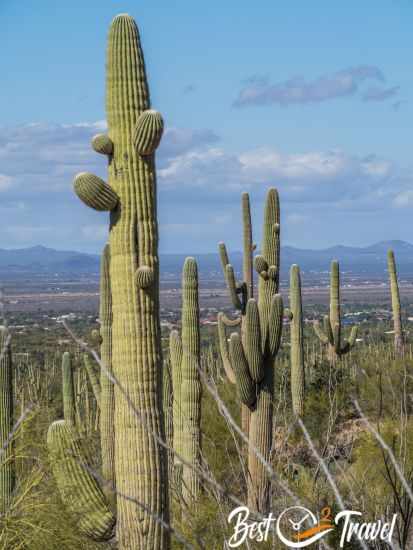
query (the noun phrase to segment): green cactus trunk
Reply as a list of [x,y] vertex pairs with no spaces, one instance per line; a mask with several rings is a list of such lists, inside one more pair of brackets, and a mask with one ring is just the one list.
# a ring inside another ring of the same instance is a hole
[[[171,335],[171,360],[174,384],[173,392],[175,405],[174,410],[178,411],[177,421],[174,425],[175,449],[192,468],[183,464],[182,469],[182,486],[180,491],[184,500],[188,503],[198,498],[200,491],[200,482],[199,475],[193,470],[200,467],[201,441],[201,433],[200,429],[201,417],[201,386],[199,369],[200,365],[200,336],[197,264],[193,258],[187,258],[184,265],[182,283],[182,338],[174,331]],[[179,464],[176,478],[179,484]]]
[[65,419],[52,423],[48,430],[47,441],[51,466],[56,483],[65,507],[75,520],[79,532],[97,541],[110,539],[113,535],[115,519],[96,480],[91,473],[77,434],[73,427]]
[[388,269],[390,281],[393,318],[394,334],[394,343],[395,353],[398,355],[403,355],[404,347],[404,342],[401,315],[400,297],[399,290],[395,258],[393,250],[389,250],[387,254]]
[[7,511],[11,501],[15,484],[15,473],[13,443],[11,438],[13,426],[13,393],[12,370],[12,361],[9,332],[6,328],[2,328],[0,336],[0,516]]
[[115,442],[114,419],[115,402],[114,401],[114,386],[104,370],[106,369],[112,375],[112,305],[110,279],[110,250],[109,245],[105,245],[102,255],[100,271],[100,307],[99,311],[100,329],[100,335],[101,339],[100,346],[101,360],[105,369],[101,369],[100,378],[101,395],[100,402],[100,435],[102,462],[102,473],[103,479],[109,484],[104,489],[106,495],[114,508],[116,496],[110,488],[116,486],[115,467]]
[[275,361],[280,347],[283,318],[283,301],[278,293],[279,285],[280,253],[280,216],[278,195],[276,189],[270,189],[267,197],[265,209],[262,254],[255,258],[255,266],[260,277],[258,289],[258,302],[251,297],[246,304],[241,336],[236,332],[231,334],[229,351],[222,333],[223,314],[219,315],[220,343],[221,349],[227,357],[235,377],[240,400],[250,411],[248,466],[248,507],[252,510],[265,513],[269,510],[270,484],[266,470],[259,455],[269,462],[272,445],[273,422],[274,378]]
[[301,293],[301,279],[299,266],[294,264],[291,268],[290,273],[290,347],[291,369],[291,386],[293,413],[301,418],[304,414],[305,372],[304,365],[303,330],[302,298]]
[[63,414],[64,418],[70,425],[74,427],[76,423],[76,408],[73,373],[71,357],[69,352],[64,352],[62,358],[62,384],[63,406]]
[[169,362],[165,361],[163,369],[163,406],[165,426],[165,436],[168,447],[168,479],[173,480],[174,468],[173,436],[173,387],[172,382]]
[[110,27],[107,56],[107,109],[108,135],[95,138],[92,144],[96,151],[109,156],[109,186],[95,176],[80,173],[75,180],[75,191],[86,204],[98,210],[110,210],[110,274],[113,318],[112,329],[112,366],[114,375],[133,403],[133,409],[115,385],[115,463],[117,490],[131,499],[117,498],[117,534],[119,549],[163,549],[169,546],[169,534],[159,519],[169,522],[167,467],[167,455],[155,438],[164,439],[162,400],[162,355],[159,310],[159,281],[155,159],[154,154],[162,135],[163,123],[159,114],[151,110],[144,62],[137,25],[130,16],[121,14],[115,18]]

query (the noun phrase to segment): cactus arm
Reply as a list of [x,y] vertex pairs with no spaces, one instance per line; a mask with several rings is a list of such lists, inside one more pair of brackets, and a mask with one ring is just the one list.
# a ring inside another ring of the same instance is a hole
[[146,266],[141,266],[137,269],[136,276],[137,284],[138,288],[143,289],[149,289],[155,281],[155,274],[153,268]]
[[183,270],[182,293],[182,348],[183,352],[182,359],[181,399],[182,417],[182,457],[194,467],[183,466],[182,482],[183,496],[186,503],[199,496],[200,488],[200,478],[196,471],[200,466],[201,436],[200,424],[201,414],[201,402],[200,361],[200,336],[199,313],[198,284],[198,271],[196,261],[192,258],[186,258]]
[[242,314],[245,310],[247,290],[247,286],[246,283],[237,284],[235,276],[233,266],[229,263],[229,259],[225,244],[221,241],[219,244],[219,254],[228,290],[229,290],[231,300],[234,308],[242,312]]
[[243,403],[249,407],[253,406],[256,400],[256,386],[250,375],[248,363],[244,351],[239,334],[237,333],[231,334],[229,349],[230,347],[230,355],[237,383],[237,388],[240,399]]
[[247,300],[253,297],[253,263],[252,259],[253,255],[253,244],[252,229],[251,216],[250,201],[248,193],[242,193],[242,209],[243,231],[243,277],[246,287],[246,298]]
[[226,276],[227,286],[230,293],[231,300],[235,309],[242,311],[244,310],[243,304],[239,297],[242,292],[242,287],[237,285],[233,268],[232,264],[227,264],[225,272]]
[[393,318],[394,334],[394,342],[396,353],[400,355],[403,351],[404,340],[402,326],[401,313],[400,298],[397,274],[397,269],[393,250],[388,250],[387,257],[388,271],[390,280],[391,298]]
[[105,368],[101,368],[100,377],[101,396],[100,403],[100,436],[102,463],[102,476],[109,484],[102,489],[114,509],[115,505],[116,496],[109,486],[116,487],[115,472],[115,442],[114,419],[115,408],[114,395],[114,385],[107,375],[107,372],[112,375],[112,318],[113,320],[110,272],[110,248],[107,243],[102,251],[100,270],[100,300],[99,309],[100,331],[100,346],[101,360]]
[[354,346],[357,338],[358,328],[356,325],[352,327],[350,335],[348,339],[343,346],[340,351],[339,355],[343,355],[351,351],[351,350]]
[[242,318],[240,317],[233,319],[228,318],[224,313],[220,313],[219,315],[220,315],[222,323],[227,327],[235,327],[240,326],[242,322]]
[[323,322],[324,332],[327,336],[328,342],[331,346],[334,346],[334,337],[333,328],[332,324],[328,315],[323,316]]
[[251,377],[254,382],[259,382],[264,378],[263,361],[263,353],[261,347],[261,334],[259,314],[257,302],[253,298],[248,301],[246,310],[245,321],[245,340],[244,344],[246,356],[249,367],[249,372]]
[[74,191],[82,201],[85,204],[91,208],[100,211],[110,211],[116,208],[119,198],[115,191],[100,178],[92,174],[85,172],[76,175],[74,182]]
[[228,379],[231,383],[235,384],[236,380],[234,372],[232,366],[229,352],[228,341],[225,328],[226,327],[225,323],[223,319],[224,313],[219,313],[217,318],[218,326],[218,337],[220,352],[221,357],[225,373]]
[[98,407],[100,410],[101,400],[101,389],[98,377],[95,371],[89,356],[87,353],[83,353],[83,359],[84,365],[88,375],[89,381],[91,385],[92,389]]
[[113,143],[109,136],[105,134],[98,134],[92,137],[92,147],[94,150],[96,152],[103,155],[110,156],[113,154]]
[[267,262],[263,256],[261,255],[256,255],[254,259],[254,267],[258,274],[266,280],[268,279],[268,271],[269,267]]
[[290,332],[291,344],[290,348],[291,370],[291,386],[293,411],[296,416],[302,417],[304,413],[305,374],[304,365],[303,330],[302,300],[301,293],[301,280],[299,267],[295,264],[291,267],[290,274],[290,309],[292,313],[292,319],[290,325]]
[[13,459],[14,454],[13,443],[10,439],[10,435],[13,429],[13,393],[12,370],[12,359],[9,333],[7,329],[3,328],[0,335],[0,440],[0,517],[9,509],[15,485],[15,467]]
[[318,320],[315,320],[313,324],[314,331],[317,337],[318,337],[322,344],[326,345],[329,343],[329,339],[327,335],[323,331]]
[[270,314],[269,329],[269,339],[268,344],[269,348],[268,351],[271,357],[275,360],[276,357],[280,348],[283,326],[283,319],[284,313],[283,302],[282,298],[280,294],[276,294],[272,299]]
[[112,539],[115,519],[101,490],[95,479],[89,471],[86,459],[75,431],[71,425],[64,420],[59,420],[50,425],[47,436],[47,442],[51,466],[55,481],[65,507],[75,520],[78,528],[81,533],[97,541],[102,541]]
[[156,111],[151,109],[142,112],[137,121],[134,132],[133,138],[133,142],[136,150],[140,155],[145,156],[153,154],[159,145],[164,129],[164,124],[162,116]]

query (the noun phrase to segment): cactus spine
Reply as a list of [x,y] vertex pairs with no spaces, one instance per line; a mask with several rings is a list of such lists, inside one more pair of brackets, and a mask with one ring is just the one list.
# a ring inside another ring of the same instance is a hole
[[168,547],[169,535],[159,518],[168,523],[169,515],[168,506],[166,454],[153,436],[164,438],[162,403],[162,357],[159,310],[158,232],[156,198],[156,181],[154,151],[161,137],[163,126],[157,113],[151,109],[144,61],[137,25],[129,15],[121,14],[113,20],[109,34],[107,56],[107,86],[106,103],[108,127],[108,138],[105,145],[99,152],[114,151],[109,154],[109,186],[82,173],[75,180],[75,190],[83,201],[94,208],[110,210],[110,274],[113,318],[112,327],[112,364],[113,372],[121,387],[126,390],[135,410],[122,395],[119,387],[115,385],[115,462],[117,490],[131,499],[117,498],[117,536],[120,549],[139,548],[162,549]]
[[[100,378],[101,395],[100,400],[100,433],[102,464],[102,475],[104,480],[113,487],[115,487],[115,443],[114,420],[114,388],[113,384],[107,375],[104,369],[101,369]],[[104,247],[101,259],[100,276],[100,304],[99,313],[101,342],[100,347],[101,360],[106,370],[111,374],[112,372],[112,307],[110,277],[110,249],[108,244]],[[104,488],[107,497],[112,501],[114,500],[113,492]]]
[[[219,243],[219,250],[222,267],[228,288],[234,308],[240,312],[240,319],[234,321],[227,319],[223,314],[219,315],[218,324],[220,351],[225,371],[230,382],[235,384],[235,377],[232,371],[228,357],[228,345],[225,327],[232,327],[240,322],[241,324],[241,332],[243,339],[245,333],[244,329],[246,306],[249,299],[253,297],[253,253],[254,247],[252,233],[252,228],[250,202],[248,193],[243,192],[241,199],[243,232],[243,280],[240,284],[236,282],[233,267],[230,263],[225,244],[223,242]],[[241,407],[242,429],[247,436],[249,432],[250,414],[250,409],[243,403],[241,403]]]
[[357,326],[352,327],[349,339],[343,343],[341,338],[342,332],[340,306],[340,278],[339,265],[338,261],[334,260],[331,262],[330,281],[330,311],[329,316],[324,316],[324,330],[320,327],[318,322],[314,322],[314,328],[317,335],[322,343],[328,346],[328,355],[331,364],[334,364],[338,358],[346,354],[352,349],[355,343],[357,335]]
[[47,436],[47,441],[51,465],[54,477],[63,502],[68,511],[75,518],[79,532],[95,540],[107,540],[112,538],[115,519],[106,502],[103,494],[97,482],[90,472],[76,432],[72,426],[65,420],[59,420],[50,425]]
[[11,435],[13,427],[13,394],[12,371],[12,362],[10,342],[10,336],[7,328],[2,327],[0,337],[0,515],[6,512],[10,504],[15,484],[15,473],[13,459],[13,445],[11,439]]
[[[200,366],[200,335],[198,289],[198,274],[196,261],[192,258],[187,258],[184,263],[182,283],[182,338],[175,332],[172,337],[171,362],[173,371],[177,371],[174,381],[180,379],[180,389],[177,388],[176,397],[179,401],[175,408],[180,408],[180,424],[177,428],[181,433],[177,432],[178,452],[186,461],[198,469],[200,464],[201,442],[200,422],[201,418],[201,387],[199,370]],[[182,468],[182,496],[186,502],[196,499],[200,491],[200,481],[198,473],[184,464]],[[175,362],[181,358],[180,364]]]
[[394,345],[396,354],[401,355],[403,354],[404,341],[401,317],[400,299],[396,265],[394,252],[390,249],[387,254],[388,269],[390,281],[393,318],[394,332]]
[[250,298],[246,304],[242,338],[237,332],[231,334],[228,355],[235,378],[240,399],[251,411],[249,438],[248,469],[249,473],[248,486],[248,505],[251,510],[266,512],[269,507],[270,485],[264,466],[257,456],[256,449],[268,462],[272,445],[274,384],[274,364],[280,347],[283,317],[283,304],[279,289],[280,249],[280,217],[278,193],[275,189],[270,189],[267,196],[265,207],[262,252],[255,260],[255,266],[259,274],[258,299]]
[[301,291],[301,279],[299,266],[294,264],[290,270],[290,347],[291,369],[291,386],[293,411],[296,416],[302,417],[304,413],[305,372],[304,365],[303,330],[302,298]]
[[69,352],[64,352],[62,358],[62,382],[63,404],[63,414],[64,418],[71,426],[75,426],[76,422],[76,410],[74,386],[73,371],[71,357]]

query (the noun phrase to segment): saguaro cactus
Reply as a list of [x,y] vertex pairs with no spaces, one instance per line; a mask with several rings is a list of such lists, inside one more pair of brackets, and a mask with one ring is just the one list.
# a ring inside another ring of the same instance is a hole
[[[272,444],[274,384],[274,363],[280,347],[283,318],[283,302],[279,291],[280,247],[280,219],[278,195],[276,189],[269,189],[266,201],[264,219],[262,254],[255,257],[255,267],[259,274],[258,301],[253,298],[248,300],[245,310],[244,333],[243,338],[236,332],[231,334],[229,349],[224,350],[234,374],[240,399],[251,411],[249,438],[248,469],[249,473],[248,488],[248,505],[250,509],[265,513],[269,507],[270,484],[264,467],[257,455],[257,450],[265,459],[269,460]],[[223,339],[222,344],[227,344]]]
[[[244,331],[246,307],[248,300],[253,297],[253,254],[254,248],[252,232],[250,201],[248,193],[244,192],[241,199],[242,209],[243,239],[243,281],[238,283],[236,281],[233,267],[230,263],[226,247],[223,242],[219,242],[219,252],[223,271],[234,308],[239,311],[240,315],[239,319],[233,320],[228,319],[225,315],[220,314],[218,321],[218,325],[220,349],[222,359],[227,376],[230,382],[234,383],[235,379],[228,361],[226,327],[234,327],[241,323],[241,333],[244,341],[245,329]],[[241,407],[242,429],[247,436],[249,432],[250,409],[242,402]]]
[[96,373],[91,360],[88,353],[83,353],[83,359],[84,365],[87,372],[88,376],[97,405],[100,410],[101,398],[101,389],[99,379],[97,373]]
[[13,398],[12,375],[12,362],[9,331],[3,326],[0,330],[0,451],[0,515],[6,512],[10,504],[15,484],[15,472],[13,458],[13,444],[11,438],[13,426]]
[[125,389],[133,406],[123,396],[119,386],[115,386],[115,462],[117,489],[120,495],[128,495],[128,499],[117,496],[117,532],[119,548],[158,549],[168,547],[168,532],[159,519],[168,522],[168,506],[166,454],[156,439],[164,439],[162,415],[162,355],[159,310],[159,281],[155,159],[154,153],[162,135],[163,125],[161,116],[151,109],[144,60],[137,26],[130,16],[122,14],[113,19],[109,34],[107,57],[107,87],[106,102],[108,135],[95,137],[92,144],[97,152],[107,155],[109,163],[109,185],[95,175],[83,173],[77,176],[74,183],[75,190],[84,203],[96,210],[110,210],[110,274],[113,318],[112,327],[112,364],[113,372],[121,387]]
[[95,540],[109,540],[113,535],[113,530],[115,523],[115,519],[107,504],[104,496],[97,482],[90,471],[77,434],[71,425],[66,420],[60,420],[51,424],[48,431],[47,441],[51,465],[55,480],[63,502],[69,513],[75,518],[79,532]]
[[303,417],[304,411],[305,375],[304,363],[303,330],[302,298],[301,293],[301,279],[299,266],[294,264],[290,270],[290,347],[291,369],[291,387],[293,412],[297,416]]
[[[112,306],[110,276],[110,249],[108,244],[104,247],[101,259],[100,276],[100,307],[99,311],[100,329],[100,345],[101,361],[106,369],[101,369],[100,380],[101,395],[100,398],[100,433],[102,464],[102,477],[113,487],[115,487],[115,442],[114,419],[115,402],[114,401],[114,387],[105,370],[110,374],[112,373]],[[108,497],[112,502],[114,500],[113,493],[109,489],[104,491]]]
[[[176,426],[177,452],[189,463],[199,469],[201,446],[201,433],[200,429],[201,415],[201,387],[199,370],[200,366],[200,338],[197,264],[193,258],[187,258],[184,265],[182,283],[182,338],[174,331],[171,336],[171,360],[172,370],[178,372],[174,377],[174,383],[180,379],[180,388],[173,388],[174,394],[174,399],[180,399],[175,408],[180,410],[180,424]],[[196,471],[184,464],[182,468],[182,495],[185,501],[188,502],[198,497],[200,489],[200,480]]]
[[400,299],[396,265],[394,252],[390,249],[387,254],[388,271],[390,280],[391,297],[393,317],[394,335],[394,345],[396,354],[401,355],[403,352],[404,342],[401,315]]
[[62,383],[63,405],[63,412],[64,418],[71,426],[75,426],[76,422],[76,410],[74,386],[73,371],[71,357],[69,352],[64,352],[62,358]]
[[173,388],[169,361],[165,361],[163,369],[163,406],[165,425],[165,434],[166,442],[169,448],[168,453],[168,476],[169,480],[173,480],[174,466],[173,437]]
[[317,320],[314,324],[314,328],[317,335],[322,343],[328,346],[328,354],[330,363],[334,364],[338,358],[347,353],[352,349],[355,343],[357,335],[357,326],[353,326],[348,340],[342,343],[342,330],[340,308],[340,278],[339,265],[338,261],[334,260],[331,262],[330,281],[330,311],[329,316],[324,316],[323,322],[324,330],[322,330]]

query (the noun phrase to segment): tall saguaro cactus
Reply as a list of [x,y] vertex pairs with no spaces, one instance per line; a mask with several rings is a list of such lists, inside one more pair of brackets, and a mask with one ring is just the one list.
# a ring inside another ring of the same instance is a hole
[[13,398],[12,375],[12,362],[10,342],[10,336],[8,330],[3,327],[0,331],[0,451],[0,515],[6,512],[10,504],[15,484],[15,472],[13,458],[13,444],[11,440],[11,436],[13,427]]
[[[219,250],[221,262],[228,289],[230,293],[233,306],[240,314],[240,318],[235,320],[228,319],[225,315],[221,314],[218,319],[219,329],[219,339],[221,356],[227,376],[230,382],[234,383],[235,379],[228,362],[226,328],[233,327],[241,323],[241,332],[243,339],[245,335],[245,320],[246,306],[249,299],[253,297],[253,255],[254,247],[252,233],[252,228],[250,202],[248,193],[244,192],[241,199],[242,209],[243,239],[243,278],[242,282],[237,283],[235,277],[233,266],[230,263],[226,247],[223,242],[219,242]],[[242,429],[247,436],[249,432],[250,410],[243,402],[241,405]]]
[[298,265],[294,264],[290,270],[290,346],[291,368],[291,386],[293,411],[295,415],[301,417],[304,413],[305,374],[304,363],[303,332],[303,320],[300,270]]
[[323,344],[328,345],[328,354],[330,363],[334,364],[338,358],[347,353],[352,349],[355,343],[357,335],[357,326],[353,326],[348,340],[342,342],[342,328],[340,308],[340,279],[339,264],[337,260],[331,261],[330,282],[330,312],[328,316],[324,316],[323,323],[323,330],[320,326],[318,322],[314,322],[314,328],[318,337]]
[[396,354],[401,355],[403,352],[404,342],[401,315],[400,298],[395,257],[393,250],[389,249],[387,255],[388,270],[390,279],[391,297],[393,317],[394,335],[394,345]]
[[[110,275],[112,302],[112,368],[119,385],[115,387],[115,467],[117,490],[117,533],[119,548],[159,549],[167,547],[169,536],[161,520],[168,522],[168,492],[166,455],[156,438],[164,438],[162,411],[162,357],[159,310],[158,230],[156,196],[155,151],[161,139],[163,124],[161,115],[150,108],[149,92],[138,29],[130,15],[121,14],[113,20],[109,34],[107,56],[107,81],[106,102],[108,134],[96,136],[92,142],[93,149],[108,157],[109,185],[95,175],[83,173],[75,178],[75,191],[85,204],[97,210],[110,211]],[[123,396],[120,387],[126,391],[130,401]]]
[[222,339],[221,343],[234,375],[240,400],[251,412],[249,435],[248,474],[248,505],[251,510],[266,512],[269,507],[270,484],[263,464],[257,453],[269,460],[272,444],[273,419],[274,379],[275,360],[280,347],[283,318],[283,302],[279,290],[280,248],[280,218],[278,192],[274,189],[270,189],[267,196],[264,217],[262,253],[255,258],[255,268],[259,274],[258,301],[253,298],[249,299],[245,307],[244,333],[242,339],[237,332],[232,333],[228,349],[226,340]]
[[[174,384],[180,384],[179,388],[174,385],[173,391],[175,404],[174,411],[178,409],[178,421],[174,426],[174,438],[175,450],[189,463],[195,468],[199,468],[201,448],[201,433],[200,429],[201,415],[201,386],[199,369],[200,365],[200,334],[198,288],[198,274],[196,261],[192,258],[187,258],[184,263],[182,282],[182,337],[175,331],[171,332],[170,343],[171,351],[170,353]],[[200,491],[200,479],[196,471],[184,464],[182,468],[182,496],[186,502],[196,499]]]

